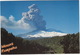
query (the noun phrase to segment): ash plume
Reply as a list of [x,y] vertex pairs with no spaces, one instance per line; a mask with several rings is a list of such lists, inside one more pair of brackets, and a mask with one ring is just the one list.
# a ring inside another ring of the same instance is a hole
[[40,15],[40,9],[36,6],[38,5],[33,4],[27,8],[31,9],[29,11],[22,14],[25,21],[27,19],[28,20],[32,22],[33,22],[34,26],[38,29],[36,30],[45,30],[46,28],[46,23],[43,19],[43,16]]

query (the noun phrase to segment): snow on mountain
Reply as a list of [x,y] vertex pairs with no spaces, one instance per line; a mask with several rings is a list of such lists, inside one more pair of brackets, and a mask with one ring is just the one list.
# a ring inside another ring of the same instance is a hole
[[49,31],[37,30],[39,31],[34,31],[29,33],[18,35],[19,36],[25,38],[37,38],[44,37],[42,38],[48,37],[61,36],[68,35],[65,33],[57,32],[53,31]]

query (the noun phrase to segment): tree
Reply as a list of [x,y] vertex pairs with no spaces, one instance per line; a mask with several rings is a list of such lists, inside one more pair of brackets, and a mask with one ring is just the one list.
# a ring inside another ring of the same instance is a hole
[[79,33],[75,34],[69,34],[65,36],[64,37],[62,41],[61,40],[61,44],[62,44],[64,49],[64,53],[79,53]]

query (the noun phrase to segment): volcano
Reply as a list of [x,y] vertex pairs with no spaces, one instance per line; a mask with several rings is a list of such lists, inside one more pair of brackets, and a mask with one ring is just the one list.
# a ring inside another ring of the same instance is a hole
[[23,34],[19,34],[18,36],[24,38],[45,38],[58,36],[63,36],[68,34],[66,33],[64,33],[60,31],[49,29],[45,30],[37,30],[27,33]]

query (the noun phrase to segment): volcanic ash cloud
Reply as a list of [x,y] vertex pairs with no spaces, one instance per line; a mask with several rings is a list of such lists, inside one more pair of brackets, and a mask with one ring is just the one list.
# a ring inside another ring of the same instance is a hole
[[1,23],[1,27],[11,29],[16,31],[17,30],[22,30],[31,31],[29,32],[36,30],[45,30],[46,28],[46,23],[43,19],[43,16],[40,15],[40,10],[37,6],[36,4],[32,4],[31,6],[28,6],[29,10],[28,12],[23,12],[22,14],[22,18],[20,20],[16,21],[15,18],[15,16],[14,18],[11,14],[8,20],[6,17],[2,16],[0,16],[1,20],[0,19]]
[[33,4],[27,8],[31,9],[29,11],[22,14],[23,16],[24,21],[25,20],[29,20],[27,21],[33,22],[33,25],[37,28],[35,29],[41,30],[45,30],[46,29],[45,24],[46,26],[46,22],[43,20],[43,16],[40,15],[40,9],[36,6],[38,5]]

